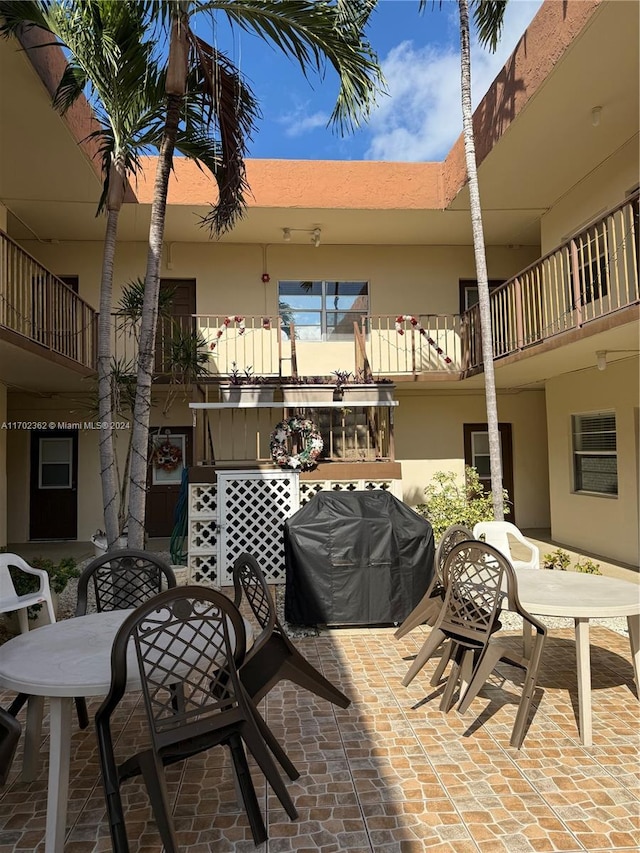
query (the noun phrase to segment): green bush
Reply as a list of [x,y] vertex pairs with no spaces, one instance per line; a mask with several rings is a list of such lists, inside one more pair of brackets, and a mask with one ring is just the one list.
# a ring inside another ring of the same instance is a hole
[[[427,499],[416,507],[417,512],[429,521],[433,528],[435,540],[439,540],[446,529],[453,524],[462,524],[472,529],[477,522],[494,520],[492,497],[490,493],[485,492],[476,469],[472,467],[465,467],[465,481],[461,482],[452,471],[440,471],[435,473],[431,483],[423,490]],[[508,495],[505,489],[505,514],[509,512],[507,507]]]
[[561,549],[556,549],[556,550],[543,556],[543,569],[556,570],[566,571],[570,564],[571,560],[569,554]]
[[588,574],[598,575],[602,574],[599,567],[599,564],[594,562],[589,559],[579,560],[575,565],[575,571]]
[[[57,563],[48,558],[34,558],[28,561],[31,567],[45,570],[48,575],[51,590],[58,594],[62,593],[71,579],[79,577],[80,571],[73,557],[63,558]],[[23,595],[35,592],[39,589],[40,583],[37,577],[14,568],[8,567],[17,595]],[[30,619],[35,619],[42,605],[38,604],[28,608],[28,615]]]

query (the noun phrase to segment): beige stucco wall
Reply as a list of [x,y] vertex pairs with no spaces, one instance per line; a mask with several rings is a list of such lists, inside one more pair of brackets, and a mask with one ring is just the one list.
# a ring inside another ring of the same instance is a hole
[[[472,246],[348,246],[250,245],[211,243],[172,243],[172,269],[167,269],[165,253],[161,270],[162,278],[195,278],[197,282],[197,313],[204,314],[276,315],[277,309],[277,281],[290,279],[365,280],[370,282],[370,312],[374,314],[427,313],[457,313],[459,309],[459,278],[476,278]],[[25,240],[24,247],[56,274],[80,275],[80,295],[95,307],[98,303],[102,246],[98,243],[69,243],[50,245]],[[506,248],[489,246],[487,252],[489,277],[507,279],[538,257],[537,247]],[[147,248],[144,244],[123,242],[118,245],[114,268],[114,294],[118,295],[124,283],[144,275]],[[265,270],[272,280],[264,285],[260,279]]]
[[[486,422],[486,408],[483,394],[476,392],[435,391],[427,392],[409,391],[399,386],[397,393],[399,404],[395,411],[396,458],[402,462],[403,496],[405,502],[414,505],[424,500],[424,490],[434,473],[441,470],[450,470],[462,476],[464,472],[463,424]],[[545,416],[545,399],[543,391],[526,391],[510,394],[498,394],[499,421],[512,424],[514,472],[514,496],[518,526],[526,528],[548,527],[550,523],[548,502],[547,447]]]
[[[605,371],[591,369],[550,380],[547,384],[547,422],[549,441],[550,495],[553,539],[559,543],[636,566],[639,562],[638,443],[637,427],[640,380],[638,357],[631,358],[608,365]],[[571,415],[599,411],[614,411],[616,416],[619,491],[617,497],[573,493]]]
[[[601,213],[615,206],[624,200],[626,193],[638,185],[640,174],[638,150],[639,141],[637,134],[580,181],[553,206],[541,219],[542,255],[551,251],[565,239]],[[598,132],[601,128],[593,128],[594,132]]]

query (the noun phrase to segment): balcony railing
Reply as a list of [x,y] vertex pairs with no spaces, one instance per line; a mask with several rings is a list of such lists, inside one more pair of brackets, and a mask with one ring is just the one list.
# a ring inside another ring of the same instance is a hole
[[[538,344],[552,337],[583,326],[638,302],[640,298],[639,285],[639,193],[637,192],[551,252],[493,291],[490,297],[494,353],[496,359]],[[462,335],[464,342],[464,368],[479,368],[482,363],[479,307],[475,306],[462,317]]]
[[[206,354],[209,379],[225,380],[234,369],[257,376],[276,377],[331,375],[336,370],[371,373],[374,377],[391,377],[436,375],[440,378],[458,378],[464,371],[480,369],[482,362],[479,310],[478,305],[461,315],[370,315],[326,341],[309,341],[299,338],[293,325],[284,325],[281,317],[205,315],[159,319],[155,373],[180,379],[181,373],[173,368],[172,353],[184,351],[190,339],[197,351]],[[495,359],[532,347],[548,339],[583,326],[639,302],[638,259],[638,192],[590,225],[492,292],[490,299]],[[116,315],[114,323],[116,357],[132,363],[136,355],[136,328]]]
[[91,369],[95,369],[95,346],[97,322],[97,315],[94,309],[65,284],[16,244],[4,233],[0,231],[0,326],[12,331],[50,350],[60,354]]

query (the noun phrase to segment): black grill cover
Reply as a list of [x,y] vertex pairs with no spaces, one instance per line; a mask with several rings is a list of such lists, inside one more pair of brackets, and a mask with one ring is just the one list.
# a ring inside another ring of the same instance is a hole
[[332,624],[336,625],[400,623],[424,595],[433,573],[434,542],[431,524],[389,493],[381,491],[357,492],[320,492],[284,523],[284,537],[286,573],[285,619],[291,623],[301,625]]

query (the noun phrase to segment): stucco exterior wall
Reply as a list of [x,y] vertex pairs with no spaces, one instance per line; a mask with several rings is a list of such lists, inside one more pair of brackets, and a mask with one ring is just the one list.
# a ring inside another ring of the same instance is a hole
[[[549,441],[550,497],[553,539],[562,544],[636,566],[639,562],[638,405],[638,392],[640,381],[638,357],[611,364],[602,372],[592,369],[551,379],[547,384],[547,426]],[[573,489],[571,415],[603,411],[614,411],[616,416],[618,467],[618,497],[575,493]]]
[[[424,490],[434,473],[441,470],[451,470],[462,475],[464,470],[463,424],[487,422],[485,400],[483,393],[435,391],[422,394],[404,389],[400,386],[397,393],[399,404],[395,412],[396,457],[402,464],[404,501],[414,506],[424,500]],[[518,526],[526,528],[544,528],[550,526],[548,497],[547,444],[545,417],[545,396],[543,391],[524,391],[519,393],[498,395],[499,422],[512,423],[514,474],[514,496]]]
[[[167,269],[166,253],[161,268],[162,278],[195,278],[197,282],[197,313],[258,315],[265,314],[273,316],[277,313],[277,281],[290,279],[365,280],[370,281],[370,312],[374,314],[429,313],[457,313],[459,309],[459,278],[476,278],[472,246],[348,246],[250,245],[203,243],[173,243],[172,248],[172,269]],[[56,274],[79,275],[81,296],[95,307],[98,303],[102,246],[98,243],[66,243],[52,246],[26,240],[23,247]],[[508,278],[535,260],[539,253],[537,247],[506,248],[489,246],[487,253],[489,278]],[[122,242],[117,247],[114,269],[114,299],[131,279],[145,276],[146,244]],[[272,281],[263,285],[261,277],[266,270]]]
[[[637,134],[591,173],[587,175],[568,193],[563,196],[541,219],[542,255],[551,251],[565,239],[601,213],[613,207],[625,199],[625,194],[638,185],[640,179],[638,151],[638,139]],[[593,128],[596,133],[600,128]]]

